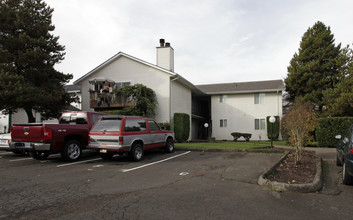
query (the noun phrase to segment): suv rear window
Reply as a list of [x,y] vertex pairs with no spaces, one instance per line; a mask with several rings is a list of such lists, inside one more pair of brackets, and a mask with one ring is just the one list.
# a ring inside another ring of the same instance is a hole
[[126,132],[141,131],[145,131],[146,129],[146,123],[144,119],[126,119],[125,124],[125,130]]
[[94,126],[91,131],[99,132],[100,131],[104,132],[109,131],[120,131],[121,123],[121,118],[103,118],[97,122]]

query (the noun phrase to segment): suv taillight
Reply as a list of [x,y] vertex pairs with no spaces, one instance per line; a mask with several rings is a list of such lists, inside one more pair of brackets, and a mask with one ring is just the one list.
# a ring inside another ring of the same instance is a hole
[[47,140],[51,140],[52,138],[52,130],[50,129],[46,129],[45,127],[44,132],[44,139]]
[[123,136],[119,136],[119,144],[123,144]]

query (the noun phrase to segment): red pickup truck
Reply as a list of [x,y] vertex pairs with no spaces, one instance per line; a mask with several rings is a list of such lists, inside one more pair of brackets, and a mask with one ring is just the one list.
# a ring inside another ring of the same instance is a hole
[[87,112],[82,111],[82,112],[64,112],[59,120],[59,124],[15,124],[11,126],[11,135],[12,141],[9,148],[13,151],[18,150],[23,150],[28,152],[36,159],[46,159],[51,153],[61,153],[61,155],[64,160],[71,161],[77,160],[82,154],[82,149],[86,148],[88,141],[88,135],[91,128],[94,124],[105,113],[91,112]]

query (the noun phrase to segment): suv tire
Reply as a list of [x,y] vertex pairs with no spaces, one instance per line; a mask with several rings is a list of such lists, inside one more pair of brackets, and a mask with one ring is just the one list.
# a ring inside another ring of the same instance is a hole
[[168,138],[166,142],[165,149],[166,152],[169,153],[173,152],[174,150],[174,143],[172,139],[170,138]]
[[143,155],[144,154],[142,145],[139,143],[135,143],[135,145],[134,143],[130,152],[130,158],[134,161],[140,161],[142,159]]

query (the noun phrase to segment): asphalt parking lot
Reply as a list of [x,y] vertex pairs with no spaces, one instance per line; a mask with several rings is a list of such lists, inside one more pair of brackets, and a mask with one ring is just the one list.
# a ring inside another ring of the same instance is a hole
[[353,201],[353,186],[343,186],[339,179],[340,168],[333,166],[332,152],[326,155],[327,169],[336,175],[330,175],[327,185],[320,192],[303,194],[290,192],[284,193],[274,192],[262,189],[257,183],[258,177],[273,165],[281,158],[282,154],[264,153],[202,152],[176,151],[169,155],[158,150],[146,153],[144,161],[132,162],[126,157],[117,157],[110,161],[103,160],[90,152],[85,152],[80,161],[73,163],[67,163],[61,160],[60,155],[52,155],[46,160],[39,161],[26,156],[20,156],[7,152],[0,152],[0,219],[246,219],[328,219],[351,218],[350,208]]

